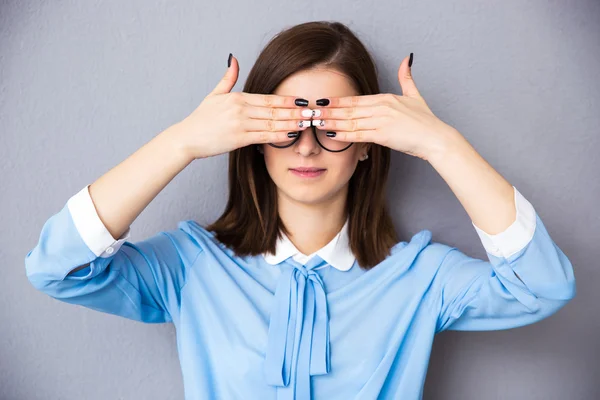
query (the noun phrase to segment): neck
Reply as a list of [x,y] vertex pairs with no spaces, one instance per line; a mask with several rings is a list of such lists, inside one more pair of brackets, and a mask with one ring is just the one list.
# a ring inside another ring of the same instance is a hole
[[310,255],[326,245],[339,233],[346,221],[347,217],[345,210],[346,194],[344,193],[327,201],[317,204],[310,204],[298,202],[285,196],[279,196],[278,202],[279,206],[279,215],[285,225],[290,233],[289,238],[299,251],[306,255]]

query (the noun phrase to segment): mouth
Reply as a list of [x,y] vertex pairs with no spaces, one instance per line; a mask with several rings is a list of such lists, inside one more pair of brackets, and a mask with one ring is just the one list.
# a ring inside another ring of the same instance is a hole
[[326,170],[323,168],[309,167],[311,168],[305,167],[301,167],[297,168],[290,168],[290,170],[291,170],[299,172],[314,172],[322,171]]
[[326,169],[318,168],[309,168],[301,167],[299,168],[290,168],[290,172],[291,172],[295,175],[300,177],[309,178],[321,176],[324,172],[325,174]]

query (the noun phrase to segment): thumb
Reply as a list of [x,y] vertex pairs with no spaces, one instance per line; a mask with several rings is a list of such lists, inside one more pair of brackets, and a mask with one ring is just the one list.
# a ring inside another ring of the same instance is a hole
[[224,76],[209,95],[229,93],[235,85],[237,81],[239,73],[239,66],[235,57],[230,53],[228,60],[228,65],[229,65]]
[[[412,62],[412,57],[413,53],[411,53],[410,57],[406,57],[403,60],[398,71],[398,77],[399,81],[402,91],[402,96],[413,97],[421,97],[419,92],[413,79],[411,68]],[[408,62],[405,60],[409,58]]]

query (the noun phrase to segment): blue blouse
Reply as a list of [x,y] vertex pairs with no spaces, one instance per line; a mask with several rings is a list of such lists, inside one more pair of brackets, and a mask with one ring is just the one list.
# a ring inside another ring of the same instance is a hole
[[[576,294],[572,264],[551,238],[538,214],[516,189],[517,219],[505,232],[492,236],[475,227],[486,250],[488,260],[475,259],[448,245],[432,241],[432,233],[425,229],[396,244],[387,258],[367,272],[359,267],[347,244],[347,224],[326,247],[308,256],[298,252],[288,238],[278,241],[276,254],[241,257],[215,239],[214,235],[192,220],[179,221],[177,229],[160,232],[144,241],[128,242],[129,230],[116,241],[99,221],[86,186],[43,224],[38,243],[25,257],[26,275],[35,288],[62,301],[148,323],[174,323],[186,399],[421,399],[434,335],[444,330],[499,330],[531,324],[553,314]],[[89,266],[74,273],[73,269],[88,262]]]

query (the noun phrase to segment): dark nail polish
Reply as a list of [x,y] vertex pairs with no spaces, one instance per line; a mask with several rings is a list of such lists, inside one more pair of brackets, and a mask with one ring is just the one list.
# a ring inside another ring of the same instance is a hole
[[325,134],[329,137],[334,137],[336,136],[336,132],[333,132],[329,131]]
[[299,98],[295,100],[295,104],[298,106],[308,106],[308,100],[300,98]]
[[413,62],[413,54],[411,51],[410,56],[408,66],[411,67]]
[[328,98],[327,100],[326,98],[324,99],[319,99],[316,101],[316,105],[319,106],[325,106],[329,105],[330,102]]
[[228,68],[231,66],[232,57],[232,53],[229,53],[227,64]]
[[298,135],[298,133],[296,132],[288,132],[288,134],[287,134],[289,138],[297,137]]

